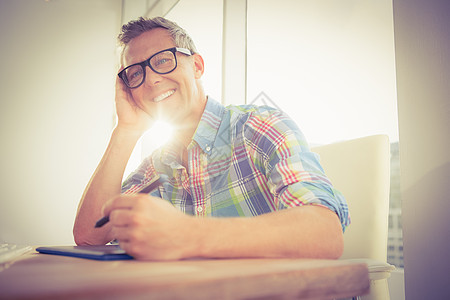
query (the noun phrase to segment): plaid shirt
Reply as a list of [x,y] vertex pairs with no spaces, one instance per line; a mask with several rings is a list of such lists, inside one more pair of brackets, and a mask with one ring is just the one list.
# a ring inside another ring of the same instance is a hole
[[191,215],[221,217],[254,216],[292,207],[306,205],[318,205],[326,207],[335,212],[340,219],[344,231],[349,222],[348,207],[342,194],[333,188],[318,161],[318,156],[310,151],[303,135],[294,122],[285,113],[266,106],[260,107],[248,105],[225,107],[209,98],[194,137],[188,148],[188,170],[182,164],[183,147],[174,143],[170,143],[157,150],[144,160],[138,169],[125,180],[122,187],[122,193],[136,193],[156,174],[166,174],[170,179],[151,195],[168,200],[183,212]]

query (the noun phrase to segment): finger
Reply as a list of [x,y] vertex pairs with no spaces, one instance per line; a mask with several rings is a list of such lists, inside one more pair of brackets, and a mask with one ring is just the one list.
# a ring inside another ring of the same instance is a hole
[[[120,87],[121,85],[122,83],[123,85],[123,81],[117,73],[116,79],[116,83],[115,81],[116,87]],[[121,71],[120,69],[119,72]]]
[[119,195],[109,200],[104,204],[102,208],[102,212],[104,216],[109,216],[112,211],[116,209],[128,209],[128,210],[132,209],[133,203],[133,196],[129,195]]
[[115,86],[116,90],[116,94],[121,93],[123,93],[127,95],[131,95],[129,89],[125,84],[122,79],[118,76],[116,78],[116,84]]
[[[136,259],[141,259],[142,255],[142,249],[143,251],[142,245],[141,245],[126,238],[122,239],[118,239],[120,247],[128,254],[132,256]],[[147,252],[149,251],[144,251]]]
[[121,227],[113,226],[111,230],[111,232],[114,238],[120,242],[121,241],[130,241],[130,237],[129,232],[130,231],[128,227]]
[[116,227],[127,227],[131,225],[133,218],[134,213],[129,209],[124,209],[118,208],[120,209],[115,209],[110,212],[109,219],[111,224]]
[[131,255],[131,242],[130,244],[129,240],[125,239],[118,239],[120,248],[124,250],[127,254]]

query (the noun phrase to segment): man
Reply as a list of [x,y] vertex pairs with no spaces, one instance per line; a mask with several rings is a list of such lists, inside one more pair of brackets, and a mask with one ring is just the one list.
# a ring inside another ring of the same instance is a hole
[[[343,250],[343,231],[349,222],[347,206],[341,194],[333,188],[323,173],[315,155],[311,153],[299,129],[283,112],[267,107],[239,106],[225,107],[205,95],[201,82],[205,64],[187,33],[174,23],[162,18],[140,19],[123,26],[119,39],[123,46],[121,58],[122,67],[116,82],[116,108],[118,120],[105,153],[87,187],[80,203],[74,227],[74,236],[77,244],[104,244],[116,239],[122,248],[137,259],[148,260],[169,260],[193,257],[294,257],[339,258]],[[124,170],[136,142],[157,118],[164,118],[175,126],[175,139],[155,152],[121,185]],[[166,174],[170,179],[150,195],[136,193],[157,174]],[[102,228],[94,228],[95,221],[104,216],[109,216],[110,221]]]

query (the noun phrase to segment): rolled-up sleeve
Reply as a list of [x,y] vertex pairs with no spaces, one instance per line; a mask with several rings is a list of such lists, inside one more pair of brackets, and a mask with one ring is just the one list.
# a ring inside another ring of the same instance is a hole
[[[130,174],[122,184],[121,192],[124,194],[133,194],[138,192],[152,180],[156,174],[151,161],[151,157],[147,157],[149,158],[144,159],[137,169]],[[150,195],[157,197],[160,197],[160,194],[158,190],[154,190]]]
[[333,186],[320,164],[318,155],[310,151],[305,139],[300,130],[295,125],[289,124],[288,130],[284,131],[284,136],[276,149],[270,157],[268,162],[269,176],[269,180],[272,186],[272,191],[277,209],[283,209],[297,206],[308,205],[319,205],[327,208],[336,213],[341,223],[343,232],[350,223],[348,207],[344,196],[337,190]]

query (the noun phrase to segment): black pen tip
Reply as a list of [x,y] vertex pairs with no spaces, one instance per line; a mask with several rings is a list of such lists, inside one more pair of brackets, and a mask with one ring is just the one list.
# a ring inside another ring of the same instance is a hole
[[103,217],[96,222],[95,227],[96,228],[102,227],[102,226],[108,222],[109,222],[109,216],[105,216]]

